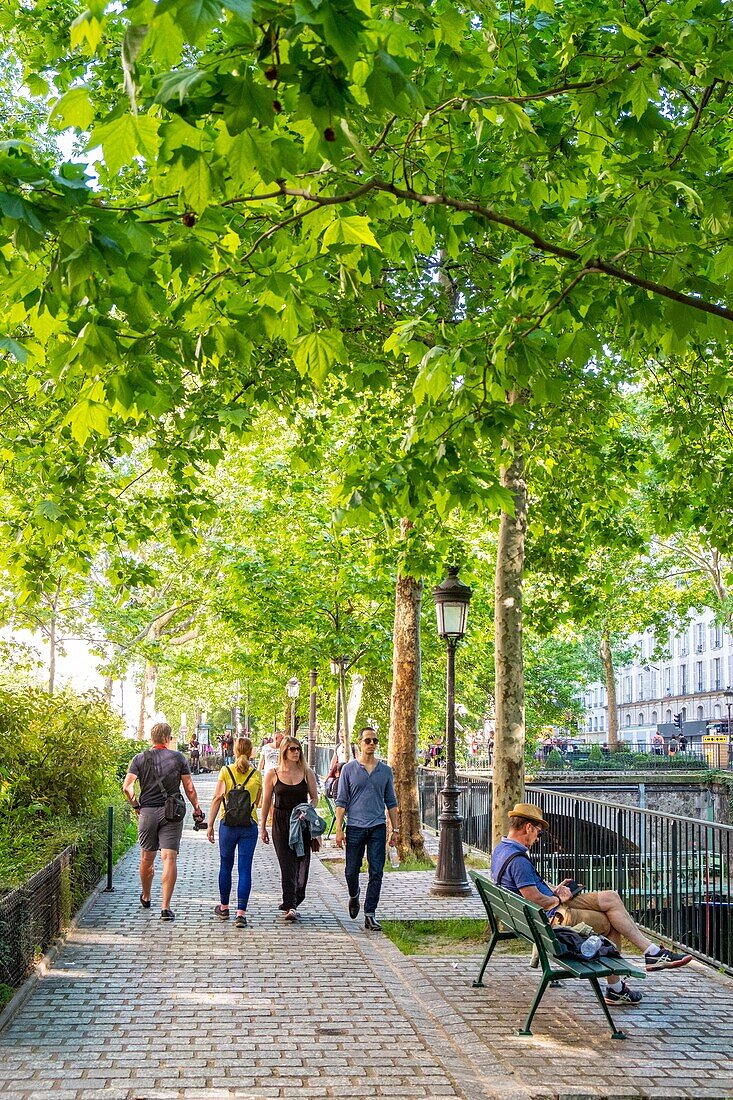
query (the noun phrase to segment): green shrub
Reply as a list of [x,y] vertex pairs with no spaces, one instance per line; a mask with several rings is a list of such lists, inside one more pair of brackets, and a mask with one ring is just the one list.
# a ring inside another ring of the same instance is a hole
[[130,819],[119,786],[132,756],[142,746],[121,737],[122,722],[99,693],[79,695],[67,690],[51,696],[40,688],[15,691],[0,688],[0,886],[11,889],[71,844],[79,848],[81,865],[89,864],[89,875],[76,870],[68,887],[72,911],[77,907],[89,885],[87,878],[95,881],[106,850],[106,809],[112,804],[119,827],[115,840],[118,852],[129,846]]
[[604,756],[602,752],[601,747],[598,743],[591,744],[591,746],[588,758],[588,764],[602,764],[604,760]]
[[545,763],[545,768],[552,770],[561,770],[564,766],[563,758],[560,752],[554,747],[550,752]]

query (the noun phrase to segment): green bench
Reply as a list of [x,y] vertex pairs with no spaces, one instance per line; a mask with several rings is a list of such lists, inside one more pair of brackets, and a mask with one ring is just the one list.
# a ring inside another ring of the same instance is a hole
[[484,973],[497,943],[501,940],[522,938],[536,946],[542,971],[540,984],[526,1020],[518,1034],[527,1036],[532,1034],[530,1026],[548,985],[569,979],[581,979],[589,981],[600,1004],[614,1039],[625,1039],[626,1035],[615,1027],[598,980],[614,974],[644,978],[647,972],[621,958],[589,960],[580,960],[569,956],[566,949],[556,936],[545,911],[519,895],[497,886],[482,874],[472,871],[470,873],[485,907],[491,932],[488,948],[477,978],[473,983],[473,987],[482,987]]

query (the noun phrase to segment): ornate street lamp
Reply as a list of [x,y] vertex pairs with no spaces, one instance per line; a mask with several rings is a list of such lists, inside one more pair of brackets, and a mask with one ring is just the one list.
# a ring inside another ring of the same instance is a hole
[[300,687],[300,683],[297,677],[292,677],[287,683],[286,688],[288,696],[291,700],[291,731],[290,735],[294,738],[296,734],[295,726],[296,712],[296,702],[299,695]]
[[439,819],[439,856],[431,893],[440,896],[466,896],[471,894],[472,888],[466,874],[462,838],[462,820],[458,811],[459,789],[456,782],[455,753],[455,649],[466,632],[468,608],[472,593],[470,588],[458,579],[458,567],[449,567],[447,578],[432,591],[436,607],[438,634],[447,642],[446,761],[445,781],[441,792],[442,810]]

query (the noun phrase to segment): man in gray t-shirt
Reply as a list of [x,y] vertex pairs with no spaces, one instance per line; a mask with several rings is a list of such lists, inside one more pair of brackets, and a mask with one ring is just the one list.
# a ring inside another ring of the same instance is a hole
[[[172,735],[171,727],[166,723],[157,723],[151,730],[152,748],[133,757],[123,783],[123,791],[138,815],[138,838],[141,849],[140,875],[141,887],[140,901],[143,908],[149,909],[156,853],[160,848],[163,865],[162,880],[161,919],[167,921],[175,919],[170,904],[177,876],[177,858],[184,821],[172,822],[165,819],[165,803],[167,797],[179,792],[181,784],[194,810],[194,817],[200,820],[204,817],[186,758],[182,753],[170,749],[169,745]],[[135,799],[134,788],[136,780],[139,784],[139,800]]]

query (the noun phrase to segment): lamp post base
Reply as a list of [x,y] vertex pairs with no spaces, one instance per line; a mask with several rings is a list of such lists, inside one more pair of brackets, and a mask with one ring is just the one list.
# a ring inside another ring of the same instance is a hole
[[433,883],[429,892],[433,896],[467,897],[474,892],[466,873],[463,850],[462,835],[462,821],[460,816],[441,814],[439,821],[440,829],[438,862]]

